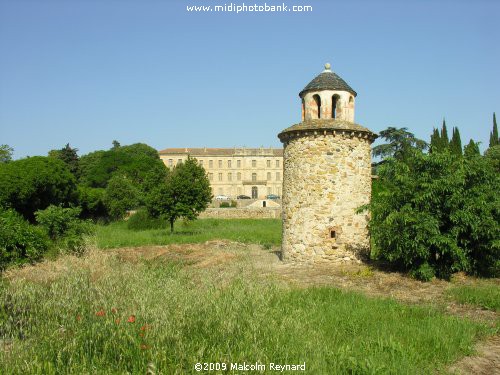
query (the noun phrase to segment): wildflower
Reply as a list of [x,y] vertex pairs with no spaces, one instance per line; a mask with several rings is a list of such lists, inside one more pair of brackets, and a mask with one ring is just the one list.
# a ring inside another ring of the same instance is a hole
[[131,315],[128,319],[127,322],[131,323],[135,323],[135,315]]
[[77,315],[76,318],[77,321],[81,321],[81,316],[79,315]]
[[140,337],[144,337],[144,333],[142,332],[140,332],[139,335]]
[[140,329],[142,330],[140,331],[145,331],[149,329],[151,326],[147,324],[143,325]]
[[101,309],[100,311],[99,309],[98,313],[97,311],[95,315],[100,317],[105,316],[105,311]]
[[140,346],[141,350],[146,350],[150,348],[150,346],[145,344],[141,344]]
[[120,324],[120,320],[121,321],[118,317],[115,321],[116,324]]
[[112,308],[111,311],[113,314],[116,314],[118,310],[116,308]]

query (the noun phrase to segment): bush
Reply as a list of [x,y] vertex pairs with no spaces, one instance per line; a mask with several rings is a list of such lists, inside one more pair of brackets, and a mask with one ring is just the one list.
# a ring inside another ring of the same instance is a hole
[[219,208],[228,208],[230,207],[230,203],[228,202],[221,202],[219,206]]
[[19,264],[36,261],[40,259],[45,251],[49,248],[50,241],[47,235],[43,229],[30,224],[21,217],[18,213],[13,210],[0,210],[0,269],[4,269],[9,264]]
[[434,273],[439,277],[447,278],[452,272],[463,271],[485,276],[498,276],[500,271],[500,227],[499,223],[500,215],[500,177],[486,157],[459,158],[446,152],[442,153],[425,154],[416,151],[413,156],[402,161],[389,158],[380,168],[380,182],[385,186],[378,190],[372,201],[372,218],[370,229],[379,257],[411,272],[415,277],[425,280],[431,279]]
[[140,231],[138,230],[161,229],[165,229],[168,224],[166,220],[158,218],[151,218],[146,210],[139,210],[131,216],[127,222],[127,228],[131,230],[135,230]]
[[43,157],[32,157],[24,159],[18,160],[4,164],[0,164],[0,205],[14,209],[26,218],[32,222],[34,221],[34,212],[47,207],[52,204],[57,205],[67,205],[76,201],[76,186],[75,179],[64,162],[55,158]]
[[105,189],[101,188],[93,188],[80,185],[78,187],[78,201],[81,208],[81,217],[84,218],[96,219],[105,218],[108,216],[108,212],[104,202]]
[[56,206],[49,206],[47,209],[38,211],[35,214],[37,221],[41,227],[45,229],[52,240],[57,241],[60,247],[67,251],[74,253],[81,254],[84,248],[84,236],[91,233],[92,229],[90,223],[80,220],[78,217],[81,211],[81,208],[64,208]]
[[128,177],[121,175],[115,175],[110,179],[104,195],[104,202],[112,219],[122,219],[128,210],[135,208],[139,203],[139,197],[140,193],[139,191]]

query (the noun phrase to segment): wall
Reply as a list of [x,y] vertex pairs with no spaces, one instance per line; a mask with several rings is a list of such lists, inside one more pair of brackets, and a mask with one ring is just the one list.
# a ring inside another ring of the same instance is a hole
[[[369,239],[367,227],[368,219],[367,213],[356,214],[357,208],[370,202],[371,188],[371,169],[370,140],[352,136],[352,133],[345,132],[344,134],[310,135],[294,138],[287,143],[284,152],[284,179],[282,203],[283,207],[283,240],[282,247],[284,260],[303,261],[333,260],[337,261],[348,260],[369,251]],[[331,238],[333,230],[336,238]]]
[[274,218],[278,219],[281,218],[281,207],[276,208],[209,208],[200,214],[199,218],[221,218],[225,219],[238,218],[252,218],[257,219],[270,218]]

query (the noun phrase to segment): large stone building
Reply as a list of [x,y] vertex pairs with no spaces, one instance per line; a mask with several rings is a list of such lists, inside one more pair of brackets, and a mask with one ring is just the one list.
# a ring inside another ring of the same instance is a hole
[[282,195],[283,150],[270,148],[169,148],[158,152],[160,157],[167,167],[171,167],[187,159],[188,155],[196,159],[204,167],[208,174],[214,196],[223,195],[234,198],[240,195],[246,195],[255,199],[263,199],[269,194]]
[[354,113],[356,92],[326,65],[325,70],[310,82],[299,94],[302,101],[302,122],[283,130],[278,136],[284,145],[284,172],[282,204],[283,208],[283,225],[282,254],[284,260],[303,261],[333,260],[338,261],[350,260],[369,250],[368,213],[357,213],[358,208],[370,202],[371,190],[371,160],[370,145],[377,136],[368,129],[354,123]]

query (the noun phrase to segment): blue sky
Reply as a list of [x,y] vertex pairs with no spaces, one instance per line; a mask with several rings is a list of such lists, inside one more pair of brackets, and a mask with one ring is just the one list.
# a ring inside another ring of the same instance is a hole
[[[282,146],[276,136],[282,129],[300,121],[299,91],[322,70],[325,62],[357,91],[356,122],[375,131],[391,126],[406,127],[425,140],[445,116],[449,128],[459,126],[464,144],[471,137],[486,144],[492,124],[492,112],[500,112],[500,34],[499,30],[500,2],[492,0],[377,1],[285,0],[286,5],[311,5],[311,13],[192,13],[186,11],[186,5],[229,5],[231,0],[150,0],[52,1],[0,0],[0,143],[14,147],[16,158],[32,155],[45,155],[47,151],[69,143],[83,154],[99,149],[109,149],[114,138],[122,144],[144,142],[158,149],[170,147],[237,147]],[[233,1],[235,3],[280,5],[282,1]]]

